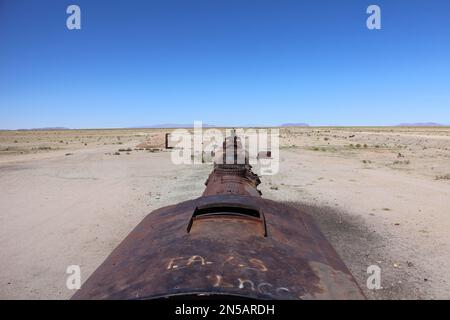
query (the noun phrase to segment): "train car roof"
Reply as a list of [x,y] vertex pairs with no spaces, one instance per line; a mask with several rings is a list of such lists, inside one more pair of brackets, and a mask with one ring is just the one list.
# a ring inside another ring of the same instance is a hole
[[225,296],[261,299],[364,299],[364,296],[350,272],[327,240],[307,213],[271,200],[243,195],[212,195],[199,198],[159,209],[148,215],[120,244],[74,295],[72,299],[151,299],[160,298]]

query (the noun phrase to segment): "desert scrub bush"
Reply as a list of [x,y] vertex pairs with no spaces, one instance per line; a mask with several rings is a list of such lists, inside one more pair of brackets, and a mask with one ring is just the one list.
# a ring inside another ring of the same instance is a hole
[[408,160],[396,160],[392,163],[395,165],[406,165],[410,164],[410,161]]
[[450,180],[450,173],[447,174],[438,176],[435,177],[436,180]]

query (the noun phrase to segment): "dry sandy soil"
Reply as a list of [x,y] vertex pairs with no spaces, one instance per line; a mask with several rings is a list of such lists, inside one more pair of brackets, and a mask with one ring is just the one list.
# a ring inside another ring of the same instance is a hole
[[[262,177],[261,189],[264,197],[288,203],[308,210],[356,277],[369,299],[450,299],[450,127],[410,128],[405,127],[387,128],[323,128],[281,128],[280,172],[276,175]],[[67,299],[74,293],[66,288],[66,266],[80,264],[84,281],[116,246],[146,214],[159,207],[200,196],[211,165],[173,165],[168,151],[156,149],[163,146],[163,134],[169,130],[149,129],[125,130],[9,131],[0,132],[0,299]],[[378,265],[381,269],[382,289],[369,291],[366,287],[368,265]],[[135,146],[144,141],[149,141],[148,150],[135,150]]]

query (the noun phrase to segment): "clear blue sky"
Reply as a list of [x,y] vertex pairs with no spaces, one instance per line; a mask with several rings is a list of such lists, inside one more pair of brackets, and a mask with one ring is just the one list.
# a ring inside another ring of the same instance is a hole
[[[0,127],[5,129],[60,126],[76,128],[124,127],[165,123],[191,123],[196,120],[219,125],[276,125],[287,122],[304,122],[314,125],[390,125],[402,122],[429,122],[450,123],[450,0],[369,1],[361,0],[324,1],[206,0],[111,1],[57,0],[49,1],[0,0]],[[382,31],[373,31],[366,29],[366,7],[377,3],[382,9]],[[66,7],[74,3],[81,7],[82,30],[69,31],[66,27]]]

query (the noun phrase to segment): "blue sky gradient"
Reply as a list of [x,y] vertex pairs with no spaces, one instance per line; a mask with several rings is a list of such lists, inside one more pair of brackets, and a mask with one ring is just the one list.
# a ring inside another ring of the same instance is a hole
[[[6,129],[63,126],[73,128],[97,128],[128,127],[165,123],[192,123],[197,119],[209,124],[237,126],[248,125],[276,125],[288,122],[305,122],[311,125],[392,125],[404,122],[429,122],[450,123],[450,0],[371,1],[359,0],[328,1],[204,0],[124,1],[0,0],[0,128]],[[382,30],[366,29],[366,8],[371,4],[380,5],[382,15]],[[66,7],[74,3],[81,7],[82,30],[66,29]]]

